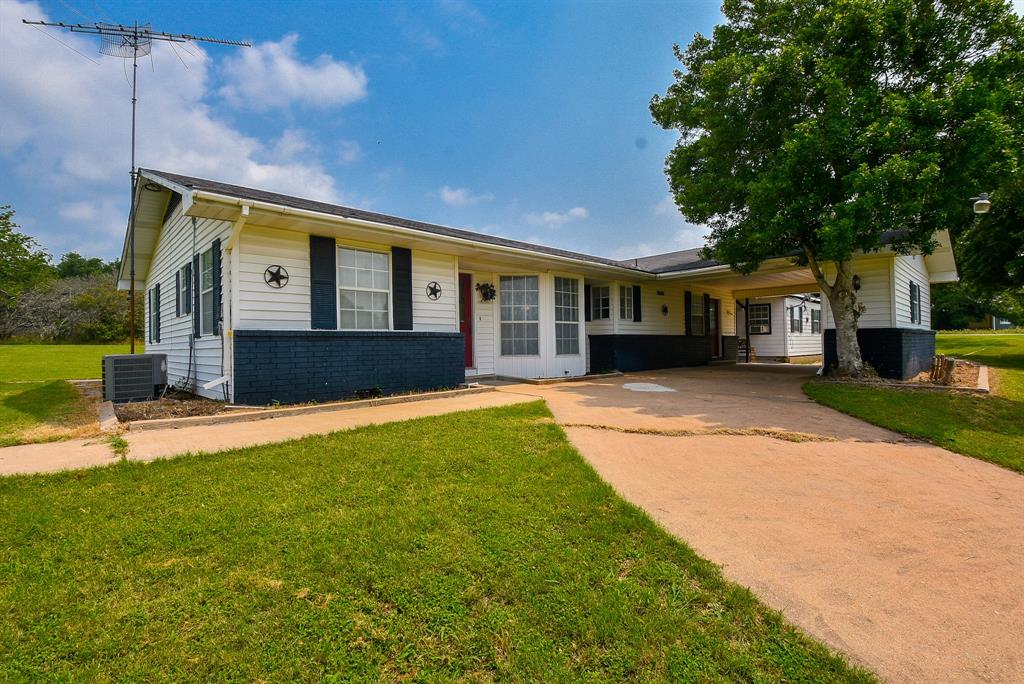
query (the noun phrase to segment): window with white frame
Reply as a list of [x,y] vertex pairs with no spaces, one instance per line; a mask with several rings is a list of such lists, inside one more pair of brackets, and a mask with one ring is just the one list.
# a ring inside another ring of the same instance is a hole
[[556,353],[560,355],[579,354],[579,301],[578,280],[573,278],[554,277]]
[[910,300],[911,322],[913,324],[921,324],[921,299],[920,286],[913,282],[910,282]]
[[539,355],[539,276],[500,276],[500,314],[501,354],[505,356]]
[[705,322],[704,299],[702,296],[694,296],[691,303],[690,320],[690,325],[691,335],[696,336],[704,336],[706,333]]
[[803,333],[803,306],[794,306],[789,309],[790,315],[790,333]]
[[821,309],[811,309],[811,328],[812,334],[821,334]]
[[633,287],[624,285],[619,287],[619,319],[626,320],[632,321],[634,319],[633,306]]
[[760,304],[749,304],[747,312],[749,330],[751,334],[771,334],[771,309],[770,304],[764,303]]
[[390,329],[389,304],[390,287],[389,268],[389,258],[386,253],[346,247],[339,247],[339,330],[386,330]]
[[610,286],[595,286],[591,288],[591,320],[602,320],[610,318]]
[[214,306],[214,252],[212,247],[201,254],[200,259],[200,284],[201,334],[205,335],[216,333],[216,326]]
[[192,277],[192,266],[191,262],[184,265],[179,271],[179,281],[177,295],[178,299],[177,312],[179,316],[191,314],[192,308],[192,290],[193,286]]

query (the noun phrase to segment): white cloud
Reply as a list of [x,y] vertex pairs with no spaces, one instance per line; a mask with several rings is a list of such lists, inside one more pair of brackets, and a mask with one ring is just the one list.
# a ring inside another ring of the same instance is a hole
[[490,201],[494,199],[494,195],[490,193],[473,194],[468,188],[455,188],[445,185],[438,190],[438,195],[445,204],[451,206],[466,206],[482,202]]
[[623,246],[612,250],[608,257],[616,259],[628,259],[701,247],[705,245],[708,228],[702,225],[691,224],[684,219],[675,203],[674,196],[670,192],[651,208],[651,213],[655,218],[644,230],[644,234],[656,234],[663,231],[669,235],[666,239],[646,241]]
[[588,218],[589,214],[588,210],[584,207],[574,207],[563,213],[548,211],[537,213],[529,213],[524,216],[525,222],[535,225],[556,226]]
[[218,91],[232,105],[259,111],[286,107],[295,103],[321,108],[346,105],[364,99],[367,94],[368,79],[361,66],[335,60],[332,56],[324,54],[307,63],[303,63],[295,48],[300,36],[291,32],[280,41],[259,43],[248,49],[241,49],[224,61],[223,72],[228,82]]
[[96,203],[87,201],[80,201],[61,205],[57,213],[64,219],[73,221],[84,222],[95,220],[99,214],[99,207]]
[[464,20],[477,24],[484,23],[485,19],[481,12],[472,4],[467,0],[439,0],[438,5],[443,12],[453,18]]
[[362,155],[362,148],[358,141],[352,140],[340,140],[338,144],[338,159],[345,164],[351,164],[359,160]]
[[[48,18],[38,4],[6,0],[0,3],[0,26],[4,26],[0,50],[0,101],[4,102],[3,122],[0,126],[0,155],[6,175],[28,180],[40,187],[59,188],[64,214],[54,208],[52,217],[36,217],[35,224],[41,226],[40,238],[58,252],[74,239],[76,250],[110,256],[118,251],[125,221],[129,164],[130,88],[125,81],[123,60],[98,56],[96,41],[65,32],[58,38],[85,55],[95,55],[96,65],[19,21],[23,17]],[[154,70],[144,69],[139,72],[138,165],[210,178],[328,201],[342,201],[341,193],[319,159],[319,151],[301,130],[285,130],[277,140],[265,142],[241,132],[205,103],[212,90],[211,73],[216,66],[197,44],[178,54],[189,65],[187,70],[167,45],[156,45],[152,55]],[[113,207],[112,211],[97,211],[91,217],[85,203]],[[80,242],[92,239],[92,248]]]

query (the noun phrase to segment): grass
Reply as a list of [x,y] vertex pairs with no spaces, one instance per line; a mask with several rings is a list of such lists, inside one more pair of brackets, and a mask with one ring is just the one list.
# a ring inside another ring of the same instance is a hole
[[36,442],[53,441],[83,434],[96,420],[94,404],[63,379],[38,382],[0,382],[0,447]]
[[0,381],[32,381],[70,379],[84,379],[101,378],[102,356],[109,354],[128,353],[130,347],[126,344],[88,345],[56,344],[0,344]]
[[922,438],[955,452],[989,461],[1024,474],[1024,335],[991,335],[972,333],[939,333],[937,337],[937,352],[979,362],[989,366],[993,393],[989,396],[879,388],[814,382],[805,385],[804,390],[812,399],[869,422],[913,437]]
[[129,462],[98,470],[0,479],[0,680],[70,680],[421,681],[778,681],[801,682],[873,680],[796,630],[614,493],[569,445],[542,402],[370,427],[279,444],[142,464]]

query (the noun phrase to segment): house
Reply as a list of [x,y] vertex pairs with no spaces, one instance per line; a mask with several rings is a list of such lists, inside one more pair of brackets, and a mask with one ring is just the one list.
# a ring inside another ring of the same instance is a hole
[[[737,328],[741,351],[750,350],[752,359],[788,362],[808,362],[821,360],[823,331],[821,300],[817,292],[804,294],[752,298],[746,306],[737,307]],[[740,360],[744,359],[744,353],[740,353]],[[747,323],[749,317],[749,329]]]
[[1005,330],[1015,328],[1014,324],[1008,319],[990,314],[986,314],[985,316],[967,325],[967,329],[976,329]]
[[[609,368],[627,371],[704,364],[714,359],[736,360],[736,308],[760,297],[813,292],[817,287],[809,271],[784,258],[768,260],[757,273],[742,275],[691,250],[621,261],[161,171],[141,170],[136,189],[135,286],[145,293],[147,351],[167,353],[169,381],[208,397],[249,404],[306,401],[451,386],[488,375],[521,378],[571,377]],[[898,255],[887,250],[857,258],[863,264],[861,296],[866,303],[864,356],[884,372],[902,377],[930,364],[935,342],[926,318],[929,283],[956,279],[948,233],[938,233],[939,248],[927,257]],[[129,243],[126,235],[118,287],[129,288]],[[829,323],[826,315],[825,358],[829,359]]]

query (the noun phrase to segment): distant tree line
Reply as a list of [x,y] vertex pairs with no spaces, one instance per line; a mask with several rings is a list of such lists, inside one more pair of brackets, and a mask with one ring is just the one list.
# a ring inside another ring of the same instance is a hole
[[[49,342],[117,342],[129,339],[129,317],[128,294],[116,289],[116,277],[119,261],[107,262],[98,257],[88,258],[74,252],[65,253],[55,265],[49,255],[33,238],[19,231],[14,219],[14,210],[8,205],[0,206],[0,340],[21,339]],[[136,296],[136,330],[141,332],[143,316],[141,295]]]

